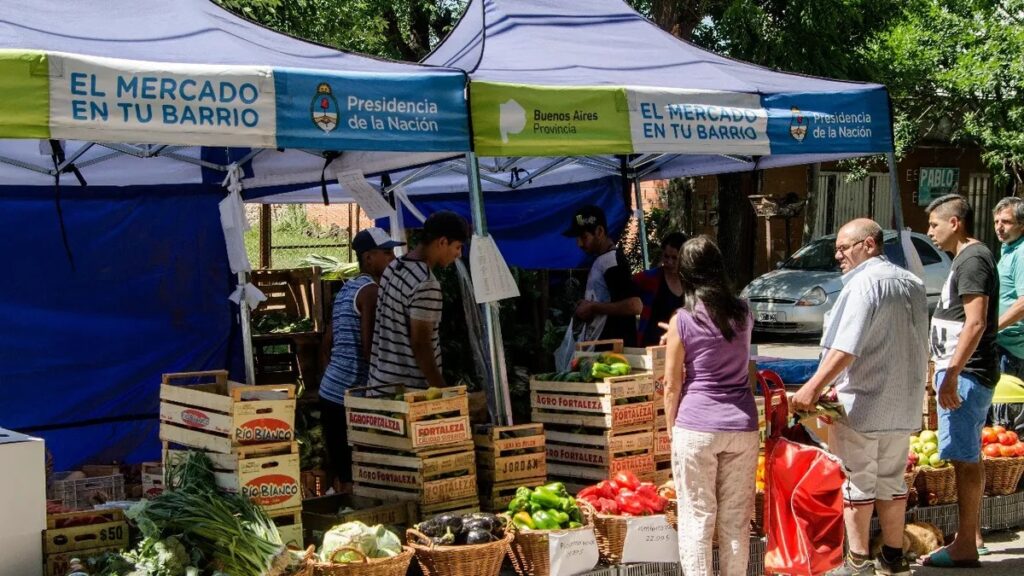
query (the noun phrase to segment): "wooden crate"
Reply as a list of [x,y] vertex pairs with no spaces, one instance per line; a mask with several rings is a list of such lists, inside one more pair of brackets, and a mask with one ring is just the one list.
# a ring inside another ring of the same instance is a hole
[[299,358],[299,344],[288,335],[253,335],[253,360],[255,383],[259,385],[294,384],[300,380],[302,375]]
[[418,512],[417,502],[408,500],[396,501],[385,501],[348,494],[335,494],[318,498],[308,499],[303,502],[303,526],[309,530],[325,531],[339,524],[355,521],[360,521],[370,526],[381,524],[391,526],[408,527],[415,523]]
[[143,496],[148,499],[157,496],[163,492],[164,488],[163,464],[160,462],[148,462],[142,464],[141,469],[142,488]]
[[611,429],[653,423],[654,417],[653,382],[650,374],[633,374],[606,378],[602,381],[587,383],[542,381],[530,378],[532,417],[533,422],[549,424]]
[[445,513],[466,514],[476,512],[480,512],[480,501],[478,496],[474,494],[472,497],[430,504],[420,504],[418,521],[426,520],[433,516]]
[[376,447],[407,452],[430,450],[447,445],[465,443],[472,439],[469,416],[469,406],[465,385],[441,389],[441,397],[433,400],[427,400],[427,390],[409,389],[400,385],[379,386],[349,389],[346,393],[345,402],[349,444]]
[[664,456],[671,456],[671,433],[669,429],[665,428],[654,430],[653,455],[657,458]]
[[545,428],[548,475],[552,477],[600,481],[621,470],[630,470],[642,479],[648,478],[654,471],[653,443],[654,435],[650,425],[646,424],[615,431],[605,431],[601,433],[580,433],[574,430],[551,428]]
[[650,480],[659,486],[672,478],[671,456],[655,457],[655,470]]
[[483,511],[495,513],[506,512],[509,503],[515,496],[517,489],[522,486],[533,487],[547,484],[547,476],[539,476],[532,478],[525,478],[483,486],[481,490],[480,506]]
[[666,346],[630,347],[623,347],[623,340],[609,340],[587,341],[578,343],[573,357],[582,357],[595,356],[605,352],[621,353],[626,359],[633,371],[638,371],[650,373],[655,384],[655,393],[658,398],[662,397],[664,381],[666,356]]
[[319,267],[266,270],[254,270],[251,274],[251,282],[267,296],[267,300],[252,312],[253,321],[269,314],[281,314],[294,319],[310,318],[312,322],[312,333],[319,333],[324,330],[323,307],[323,297],[321,277],[321,271]]
[[99,547],[60,553],[44,554],[43,576],[66,576],[70,569],[70,560],[76,558],[84,562],[90,558],[100,556],[107,552],[117,552],[121,551],[126,547],[118,545],[110,545]]
[[497,483],[502,484],[515,479],[542,477],[546,476],[546,458],[544,428],[542,424],[526,424],[522,425],[501,427],[491,426],[481,427],[474,436],[477,454],[477,472],[480,482],[484,485]]
[[69,477],[72,472],[57,472],[54,476],[54,480],[48,499],[60,501],[64,508],[70,510],[84,510],[91,509],[94,505],[112,501],[125,500],[125,480],[123,475],[119,473],[107,476],[98,476],[73,479]]
[[299,549],[305,548],[304,544],[303,523],[303,512],[301,507],[284,510],[279,510],[267,513],[277,527],[282,543],[289,547]]
[[[92,510],[51,515],[47,515],[47,528],[43,533],[43,553],[49,555],[101,548],[126,548],[129,543],[129,529],[123,511],[116,509]],[[65,527],[61,527],[83,519],[96,519],[97,523]]]
[[417,500],[422,506],[478,497],[475,457],[472,443],[467,442],[418,453],[382,452],[374,449],[355,446],[352,451],[354,491],[356,495],[387,500]]
[[295,435],[295,385],[259,386],[248,386],[228,381],[226,371],[217,371],[165,374],[160,389],[160,437],[163,441],[225,454],[241,446],[294,440]]
[[[279,443],[237,447],[231,454],[207,453],[213,465],[215,481],[218,487],[225,492],[243,494],[268,511],[278,511],[301,507],[302,499],[298,442],[284,442]],[[164,462],[174,462],[185,455],[187,451],[170,449],[165,443]]]

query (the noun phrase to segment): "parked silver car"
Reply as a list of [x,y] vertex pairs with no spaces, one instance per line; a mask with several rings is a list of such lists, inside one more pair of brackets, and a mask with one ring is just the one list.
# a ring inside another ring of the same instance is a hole
[[[835,258],[835,235],[827,235],[817,239],[802,247],[789,258],[778,265],[776,269],[753,280],[740,294],[752,304],[756,332],[799,334],[821,334],[824,314],[832,307],[842,287],[841,278],[842,273]],[[935,246],[926,235],[911,232],[911,240],[923,265],[930,310],[934,309],[951,265],[950,257]],[[893,257],[899,252],[896,231],[885,231],[883,244],[886,255],[896,261],[903,259]]]

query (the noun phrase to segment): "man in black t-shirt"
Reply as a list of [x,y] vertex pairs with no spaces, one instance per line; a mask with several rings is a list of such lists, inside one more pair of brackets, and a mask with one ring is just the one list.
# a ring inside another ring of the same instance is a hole
[[980,507],[984,484],[984,469],[981,459],[981,434],[999,375],[995,343],[998,326],[998,303],[999,285],[994,258],[987,246],[971,236],[973,215],[971,207],[963,196],[951,194],[936,199],[928,206],[929,222],[928,235],[939,248],[954,255],[950,274],[945,283],[931,323],[930,338],[931,354],[934,362],[939,422],[939,458],[951,461],[955,469],[958,493],[959,529],[952,543],[923,559],[922,564],[943,567],[978,566],[977,534],[980,521]]
[[622,339],[625,346],[636,346],[636,316],[641,312],[642,304],[633,285],[629,265],[622,252],[607,234],[607,222],[603,211],[599,206],[583,206],[575,212],[569,228],[562,233],[566,236],[576,238],[578,247],[589,255],[596,257],[588,276],[584,300],[579,303],[574,314],[577,319],[586,322],[582,340]]

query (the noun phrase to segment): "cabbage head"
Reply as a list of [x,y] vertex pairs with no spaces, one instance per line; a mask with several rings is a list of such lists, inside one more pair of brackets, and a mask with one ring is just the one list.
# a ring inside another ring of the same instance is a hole
[[342,551],[335,556],[335,552],[342,548],[354,548],[369,558],[384,558],[394,556],[401,552],[401,542],[395,534],[381,525],[370,527],[359,521],[353,521],[333,527],[325,533],[320,555],[323,562],[349,563],[357,563],[361,561],[361,556],[351,551]]

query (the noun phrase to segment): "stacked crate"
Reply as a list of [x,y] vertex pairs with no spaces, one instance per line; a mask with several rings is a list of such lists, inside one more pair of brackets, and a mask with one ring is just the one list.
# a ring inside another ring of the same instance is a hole
[[212,462],[217,485],[226,492],[243,494],[262,507],[275,522],[284,522],[301,536],[301,499],[299,449],[295,437],[295,385],[248,386],[228,381],[226,371],[164,374],[160,395],[160,436],[164,446],[164,471],[189,449],[205,451]]
[[423,517],[443,512],[479,511],[475,452],[470,426],[468,397],[464,386],[428,390],[408,389],[398,384],[350,389],[346,394],[345,404],[349,443],[353,446],[353,492],[357,496],[393,501],[398,500],[413,500],[419,503],[420,513]]
[[47,527],[42,536],[44,557],[43,576],[64,576],[68,573],[71,558],[78,558],[83,560],[109,552],[116,552],[129,548],[129,528],[123,512],[117,509],[108,510],[89,510],[51,515],[47,515]]
[[[655,473],[654,448],[655,403],[655,386],[650,356],[645,352],[626,356],[634,372],[628,375],[608,377],[596,382],[553,382],[532,378],[530,382],[532,421],[545,424],[548,479],[562,481],[572,490],[600,481],[621,470],[629,470],[646,480],[653,480]],[[581,342],[579,349],[611,345],[611,352],[622,353],[621,341]],[[593,355],[598,353],[578,351],[577,356]]]
[[520,486],[534,487],[546,483],[547,469],[544,428],[541,423],[499,427],[488,425],[479,427],[474,435],[478,467],[478,476],[481,498],[481,508],[485,511],[497,513],[504,511]]

